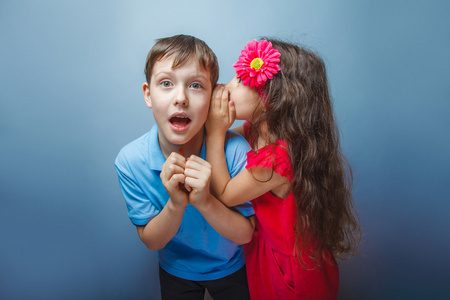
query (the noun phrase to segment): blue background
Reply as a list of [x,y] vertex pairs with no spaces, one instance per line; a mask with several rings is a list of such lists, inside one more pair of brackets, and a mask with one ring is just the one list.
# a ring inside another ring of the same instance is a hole
[[182,33],[194,35],[206,41],[217,54],[221,67],[220,82],[228,82],[233,76],[232,64],[247,41],[265,35],[306,44],[321,54],[326,63],[344,150],[354,169],[354,197],[360,215],[364,236],[359,255],[341,264],[341,281],[339,299],[443,299],[450,295],[449,277],[450,259],[449,198],[450,108],[450,34],[449,1],[236,1],[78,1],[0,1],[0,8],[0,299],[159,299],[157,254],[146,249],[128,219],[113,165],[115,157],[122,146],[149,130],[154,121],[150,110],[146,108],[141,90],[145,57],[156,38]]

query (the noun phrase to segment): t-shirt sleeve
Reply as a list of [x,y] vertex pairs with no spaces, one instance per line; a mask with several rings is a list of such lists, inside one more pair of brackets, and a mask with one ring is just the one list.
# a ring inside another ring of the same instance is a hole
[[[248,143],[243,137],[238,134],[228,130],[226,138],[225,150],[228,169],[231,178],[235,177],[238,174],[245,168],[247,161],[247,152],[251,149]],[[242,214],[247,217],[254,215],[254,211],[250,201],[242,204],[232,207],[238,211]]]
[[252,151],[247,152],[247,163],[246,168],[257,167],[269,168],[274,170],[278,174],[292,181],[293,176],[291,164],[289,157],[288,151],[286,145],[284,144],[269,145],[258,150],[258,152]]
[[139,226],[145,225],[160,212],[150,201],[137,182],[126,159],[123,155],[119,154],[115,162],[115,166],[118,176],[120,187],[127,206],[128,216],[133,224]]

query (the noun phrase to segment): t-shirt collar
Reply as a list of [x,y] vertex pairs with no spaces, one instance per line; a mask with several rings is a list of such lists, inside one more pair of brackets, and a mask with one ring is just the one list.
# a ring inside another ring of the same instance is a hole
[[[156,123],[149,132],[148,151],[150,156],[149,163],[149,169],[161,171],[162,167],[166,160],[159,145],[158,136],[158,129]],[[203,139],[200,158],[205,159],[206,155],[206,150],[205,135]]]

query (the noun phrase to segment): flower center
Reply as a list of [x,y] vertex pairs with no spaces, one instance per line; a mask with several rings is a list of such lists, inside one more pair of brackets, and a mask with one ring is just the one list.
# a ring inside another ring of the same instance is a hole
[[256,59],[253,59],[250,65],[253,69],[258,70],[263,66],[264,62],[263,60],[259,58],[254,58]]

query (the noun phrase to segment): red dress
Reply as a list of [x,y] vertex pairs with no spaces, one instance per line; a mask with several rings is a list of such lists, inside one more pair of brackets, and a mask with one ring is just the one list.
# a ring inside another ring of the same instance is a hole
[[[295,221],[295,201],[292,191],[286,199],[278,198],[269,191],[252,201],[256,217],[256,227],[253,240],[245,246],[245,251],[248,281],[251,299],[258,300],[266,299],[270,300],[307,299],[336,299],[339,285],[339,269],[330,252],[327,257],[332,264],[319,260],[321,267],[316,266],[308,257],[306,253],[303,257],[308,270],[304,268],[293,254],[296,235],[294,231]],[[276,145],[271,145],[261,148],[258,152],[250,151],[247,155],[247,168],[259,166],[270,168],[274,167],[275,172],[288,178],[291,182],[293,175],[285,141],[277,141]]]

